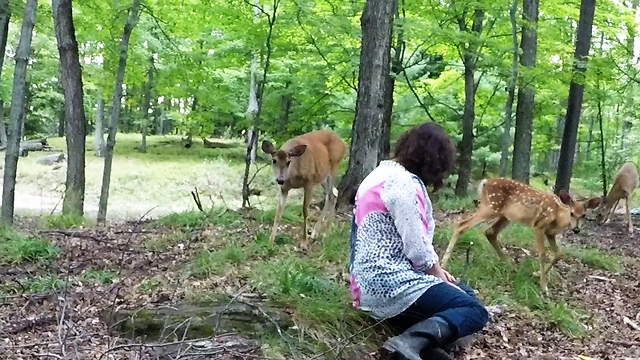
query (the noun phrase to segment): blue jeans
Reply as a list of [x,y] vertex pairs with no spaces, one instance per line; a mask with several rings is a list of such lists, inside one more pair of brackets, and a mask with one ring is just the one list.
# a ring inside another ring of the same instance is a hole
[[465,284],[461,283],[456,284],[465,292],[462,292],[449,284],[444,282],[433,286],[427,290],[408,308],[400,314],[394,317],[387,319],[387,323],[392,326],[395,330],[401,333],[420,321],[425,320],[431,317],[437,316],[445,320],[452,328],[454,340],[463,337],[470,335],[479,331],[488,323],[489,317],[488,313],[483,305],[476,297],[473,290]]

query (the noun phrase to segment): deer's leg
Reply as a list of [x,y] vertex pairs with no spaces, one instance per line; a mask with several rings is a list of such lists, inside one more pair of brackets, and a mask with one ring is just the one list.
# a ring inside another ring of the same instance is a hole
[[332,177],[328,176],[322,184],[322,186],[325,191],[325,199],[323,208],[311,234],[311,238],[316,238],[322,231],[326,231],[329,225],[327,221],[330,221],[329,216],[330,210],[332,206],[335,207],[335,203],[333,201],[334,197],[332,192],[333,186]]
[[270,243],[274,243],[277,230],[280,221],[285,207],[288,195],[289,190],[281,189],[281,191],[274,221],[271,234],[269,240]]
[[551,254],[552,256],[551,260],[548,266],[547,267],[545,272],[548,273],[553,266],[560,260],[564,257],[563,256],[560,252],[556,240],[555,235],[546,235],[547,241],[549,242]]
[[621,200],[617,200],[609,210],[607,213],[607,215],[605,218],[603,223],[606,224],[610,222],[611,218],[615,212],[619,204],[619,201]]
[[507,226],[511,223],[506,217],[500,217],[491,227],[485,231],[485,235],[494,249],[498,255],[503,261],[508,261],[503,251],[500,243],[497,238],[499,233]]
[[544,239],[545,241],[545,235],[543,231],[539,229],[535,229],[536,244],[538,256],[540,267],[539,273],[540,279],[540,286],[542,290],[546,294],[548,294],[548,283],[547,274],[544,267],[544,264],[546,260],[545,244]]
[[468,217],[463,219],[457,223],[453,231],[453,233],[443,256],[441,260],[441,267],[445,268],[451,255],[453,249],[460,235],[470,228],[487,220],[491,215],[490,209],[489,211],[480,210]]
[[312,187],[306,186],[304,188],[303,211],[303,238],[300,245],[302,250],[307,250],[309,242],[308,228],[307,223],[308,225],[308,208],[311,201],[312,195]]
[[628,229],[629,234],[633,234],[634,229],[633,226],[630,214],[630,201],[631,195],[627,195],[625,199],[626,214]]

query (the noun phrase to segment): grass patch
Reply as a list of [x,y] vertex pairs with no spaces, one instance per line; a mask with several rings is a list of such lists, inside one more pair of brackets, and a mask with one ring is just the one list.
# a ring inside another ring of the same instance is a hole
[[212,251],[208,250],[203,250],[197,253],[196,254],[194,259],[189,265],[189,271],[192,276],[202,278],[220,274],[230,266],[236,266],[241,264],[247,260],[248,254],[247,249],[242,247],[237,244],[231,244],[221,249]]
[[0,264],[18,264],[28,262],[36,262],[48,260],[56,257],[59,253],[59,248],[47,240],[31,236],[27,236],[10,228],[0,228],[0,237],[3,241],[0,241]]
[[603,252],[596,247],[572,245],[564,247],[563,251],[566,255],[575,259],[590,267],[610,271],[608,272],[618,273],[623,269],[620,265],[621,261],[618,257]]
[[95,281],[100,284],[104,284],[104,285],[113,283],[113,282],[117,277],[117,272],[111,270],[95,269],[88,269],[83,272],[83,278],[88,280]]
[[46,228],[61,229],[66,229],[80,227],[87,227],[91,225],[91,221],[88,219],[82,216],[71,214],[56,214],[52,215],[44,216],[42,219],[43,226]]
[[156,222],[157,226],[186,229],[200,228],[208,226],[231,226],[237,222],[242,220],[241,214],[235,211],[217,208],[213,208],[207,211],[190,211],[178,213],[173,213],[160,218]]

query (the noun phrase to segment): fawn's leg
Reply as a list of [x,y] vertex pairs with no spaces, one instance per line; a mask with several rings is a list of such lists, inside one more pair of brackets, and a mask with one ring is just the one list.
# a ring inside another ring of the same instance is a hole
[[548,288],[547,284],[548,284],[547,274],[544,267],[544,264],[546,260],[545,245],[544,241],[545,237],[544,231],[540,229],[535,229],[536,244],[539,262],[540,264],[540,269],[538,273],[540,277],[540,286],[542,290],[546,294],[548,294]]
[[312,187],[308,186],[304,186],[303,212],[303,238],[300,245],[302,250],[307,250],[309,242],[308,228],[307,223],[308,225],[308,208],[311,201],[312,195]]
[[468,217],[463,219],[457,223],[455,227],[451,238],[443,256],[441,260],[441,267],[444,269],[451,255],[453,249],[460,235],[464,232],[471,227],[481,223],[489,219],[491,215],[491,210],[483,210],[481,209],[476,212]]
[[288,195],[289,190],[282,187],[281,191],[274,221],[270,238],[269,237],[269,242],[272,243],[275,241],[275,237],[277,232],[278,225],[281,219],[286,203]]
[[485,235],[496,252],[501,260],[508,261],[503,251],[500,243],[497,238],[499,233],[507,226],[511,223],[506,217],[500,217],[491,227],[485,231]]
[[634,229],[630,214],[630,205],[631,195],[629,195],[625,197],[626,217],[628,229],[629,234],[633,234]]
[[560,260],[563,258],[563,255],[560,253],[555,236],[556,235],[546,235],[548,241],[550,246],[550,249],[552,257],[550,262],[545,272],[548,273],[553,266]]

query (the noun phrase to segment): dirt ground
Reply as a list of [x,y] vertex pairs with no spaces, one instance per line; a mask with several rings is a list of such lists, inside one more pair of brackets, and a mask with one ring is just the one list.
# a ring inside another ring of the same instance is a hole
[[[37,291],[31,295],[18,295],[0,298],[0,353],[3,359],[32,359],[36,358],[63,359],[150,359],[159,355],[193,359],[255,359],[262,355],[258,344],[237,334],[226,334],[189,343],[168,335],[163,346],[154,348],[133,344],[110,332],[104,320],[105,311],[139,306],[151,303],[171,305],[184,299],[193,288],[213,289],[218,288],[228,293],[239,291],[243,284],[224,277],[215,277],[186,288],[179,272],[189,260],[191,244],[204,240],[208,234],[194,233],[181,243],[162,251],[150,251],[141,245],[148,239],[170,236],[166,230],[149,228],[140,222],[127,222],[100,229],[88,229],[75,232],[65,231],[49,231],[43,234],[62,248],[61,256],[55,263],[24,267],[16,266],[0,269],[0,278],[3,286],[14,286],[23,292],[29,277],[58,273],[76,279],[63,292]],[[562,279],[551,284],[551,289],[555,296],[569,296],[590,312],[584,323],[591,335],[582,340],[571,339],[561,333],[555,324],[533,320],[509,309],[493,317],[491,322],[475,339],[472,344],[456,353],[456,359],[578,359],[579,354],[595,359],[640,359],[640,329],[635,329],[622,321],[626,317],[640,324],[640,277],[637,262],[640,251],[640,232],[628,237],[619,217],[601,228],[587,222],[581,236],[565,235],[563,243],[582,242],[625,256],[624,270],[620,275],[592,269],[574,260],[561,260],[557,267]],[[118,281],[108,285],[79,280],[86,269],[119,269]],[[157,274],[162,274],[163,282],[158,287],[146,288],[140,285]],[[22,223],[22,227],[36,231],[32,223]]]

